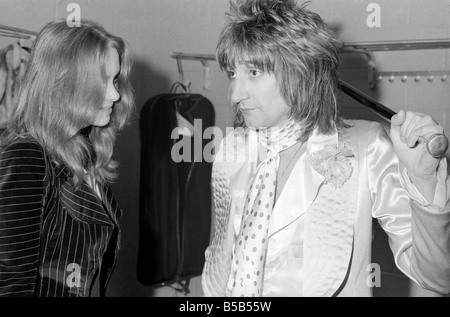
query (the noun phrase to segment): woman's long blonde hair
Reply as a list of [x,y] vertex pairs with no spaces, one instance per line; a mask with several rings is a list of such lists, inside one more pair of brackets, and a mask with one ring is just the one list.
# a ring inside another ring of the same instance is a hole
[[[111,182],[116,176],[117,163],[112,159],[114,145],[117,132],[126,124],[134,108],[134,98],[129,78],[131,67],[127,46],[122,39],[109,33],[101,26],[95,22],[84,20],[79,27],[69,27],[65,20],[47,24],[41,31],[33,45],[26,72],[21,82],[18,105],[0,146],[3,147],[17,137],[33,137],[40,143],[57,165],[63,164],[67,166],[73,175],[72,183],[75,187],[81,184],[85,170],[98,181],[102,183]],[[118,91],[121,97],[115,104],[108,126],[102,127],[92,126],[105,100],[106,88],[106,62],[110,49],[116,49],[120,59],[120,73],[118,77]],[[87,129],[87,135],[79,132]]]

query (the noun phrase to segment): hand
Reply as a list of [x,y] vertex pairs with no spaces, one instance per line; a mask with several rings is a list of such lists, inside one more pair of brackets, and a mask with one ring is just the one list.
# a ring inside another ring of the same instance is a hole
[[443,134],[443,127],[438,124],[434,119],[427,115],[421,113],[401,110],[398,114],[394,115],[391,119],[391,128],[390,135],[394,148],[399,159],[406,167],[409,175],[414,183],[414,179],[418,179],[422,181],[435,181],[436,177],[436,170],[439,163],[439,159],[434,157],[428,152],[426,142],[434,134]]

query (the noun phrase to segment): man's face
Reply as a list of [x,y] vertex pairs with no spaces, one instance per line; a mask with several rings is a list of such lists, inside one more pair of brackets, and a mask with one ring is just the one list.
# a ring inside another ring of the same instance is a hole
[[248,127],[259,128],[282,127],[287,123],[290,113],[290,108],[286,103],[281,94],[274,74],[262,71],[249,62],[236,62],[236,69],[228,69],[227,72],[230,79],[229,96],[232,103],[237,105],[238,110],[241,112],[246,124]]

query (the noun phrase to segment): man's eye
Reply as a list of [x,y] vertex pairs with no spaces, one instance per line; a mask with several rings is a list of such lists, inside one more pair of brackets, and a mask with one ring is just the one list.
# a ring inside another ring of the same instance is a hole
[[227,70],[227,77],[231,79],[236,77],[236,73],[233,71],[229,70],[228,72]]
[[261,73],[261,71],[257,70],[250,70],[250,75],[253,77],[258,77]]

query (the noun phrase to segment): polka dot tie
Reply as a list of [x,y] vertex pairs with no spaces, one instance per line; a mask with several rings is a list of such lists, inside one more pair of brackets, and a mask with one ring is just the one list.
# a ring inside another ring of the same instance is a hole
[[231,292],[231,296],[240,296],[257,297],[262,296],[264,269],[268,244],[268,235],[271,215],[275,201],[275,194],[277,183],[277,173],[280,159],[279,152],[288,148],[297,143],[300,135],[300,126],[293,121],[280,130],[268,129],[264,131],[258,132],[260,145],[267,149],[267,155],[263,162],[259,165],[256,174],[252,177],[250,188],[247,195],[243,211],[241,224],[239,234],[236,240],[233,258],[233,268],[234,280]]

